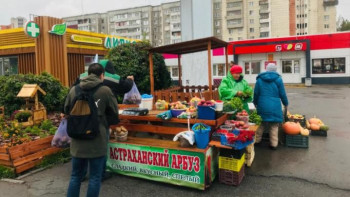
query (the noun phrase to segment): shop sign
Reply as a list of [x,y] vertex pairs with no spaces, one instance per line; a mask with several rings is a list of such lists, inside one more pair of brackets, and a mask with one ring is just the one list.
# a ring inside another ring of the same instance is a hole
[[302,50],[303,46],[303,44],[301,43],[296,43],[295,46],[295,50]]
[[53,25],[51,31],[49,31],[49,33],[62,36],[63,35],[65,34],[67,27],[66,23],[62,23],[64,24],[59,24]]
[[293,44],[292,43],[290,44],[276,45],[275,48],[276,52],[287,51],[291,51],[295,50],[296,51],[303,50],[303,43],[299,43]]
[[136,43],[136,41],[134,40],[127,39],[115,37],[106,37],[104,43],[105,48],[109,48],[107,49],[113,48],[126,43]]
[[40,29],[38,24],[32,21],[28,21],[25,26],[25,32],[29,37],[36,38],[40,35]]
[[198,189],[205,189],[206,179],[212,181],[215,176],[211,173],[216,173],[214,166],[216,165],[212,163],[213,159],[213,148],[208,149],[207,153],[170,149],[155,147],[137,145],[118,143],[109,143],[107,166],[112,172],[157,181],[190,187]]
[[102,44],[103,42],[102,38],[94,37],[87,36],[77,35],[72,35],[71,38],[72,41],[77,42],[83,43],[94,44]]
[[276,47],[275,47],[277,52],[283,51],[282,50],[282,45],[276,45]]

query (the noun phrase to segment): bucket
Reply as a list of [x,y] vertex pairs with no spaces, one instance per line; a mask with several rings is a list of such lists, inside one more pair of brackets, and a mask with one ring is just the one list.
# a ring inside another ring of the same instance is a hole
[[153,97],[151,98],[142,98],[141,101],[140,108],[147,108],[148,110],[152,110],[153,108]]
[[219,100],[215,102],[215,110],[218,111],[223,111],[223,102]]
[[206,129],[197,130],[196,127],[202,123],[198,123],[193,125],[192,130],[194,131],[195,135],[195,139],[197,147],[197,148],[202,149],[206,149],[209,143],[209,139],[211,128],[212,127],[202,124],[205,128]]

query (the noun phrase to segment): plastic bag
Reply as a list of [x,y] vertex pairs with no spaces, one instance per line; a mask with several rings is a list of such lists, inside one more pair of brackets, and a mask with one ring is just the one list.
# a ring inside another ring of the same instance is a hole
[[66,148],[70,146],[71,139],[70,138],[67,133],[67,120],[65,119],[63,119],[60,124],[52,140],[51,145],[58,148]]
[[131,90],[124,95],[123,104],[140,104],[141,102],[141,96],[135,83],[133,83],[133,86]]
[[164,120],[170,120],[172,117],[171,111],[169,110],[164,112],[163,112],[157,115],[157,116],[155,117],[160,118]]
[[178,133],[173,139],[173,141],[179,141],[177,140],[181,137],[187,140],[190,145],[193,145],[195,141],[194,134],[194,132],[192,131],[185,131]]

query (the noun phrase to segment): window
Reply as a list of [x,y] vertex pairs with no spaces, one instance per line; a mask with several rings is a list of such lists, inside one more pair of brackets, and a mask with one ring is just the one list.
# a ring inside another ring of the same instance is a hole
[[262,28],[268,28],[269,27],[269,23],[261,23],[260,26]]
[[329,15],[325,15],[324,17],[324,21],[328,21],[329,19]]
[[329,11],[329,7],[328,6],[324,6],[324,12],[325,12]]
[[341,73],[345,73],[345,57],[341,57],[343,58],[331,58],[317,59],[313,59],[312,64],[312,73],[315,74],[322,74]]
[[229,41],[233,41],[234,39],[233,38],[229,38]]
[[7,76],[10,75],[18,74],[18,57],[0,57],[0,76],[5,75]]
[[236,25],[241,24],[242,20],[240,19],[232,19],[234,20],[229,20],[227,21],[227,25]]
[[269,14],[267,13],[263,13],[265,14],[260,14],[260,19],[268,19],[269,18]]
[[261,32],[260,35],[261,38],[269,37],[269,32]]
[[249,6],[252,7],[254,6],[254,2],[249,2]]
[[179,70],[178,66],[169,66],[168,69],[172,78],[178,78],[179,76]]
[[213,67],[213,76],[216,77],[222,77],[226,76],[226,69],[225,64],[214,64]]
[[236,10],[234,11],[229,11],[227,12],[227,16],[240,16],[242,14],[241,10]]
[[220,26],[220,21],[215,21],[215,26]]
[[254,24],[254,19],[250,19],[250,24]]
[[233,34],[234,33],[234,29],[229,29],[229,34]]
[[250,62],[246,62],[244,63],[245,67],[244,65],[245,74],[259,74],[260,72],[260,68],[261,66],[260,61],[252,61]]
[[250,39],[254,39],[255,37],[254,36],[250,36]]
[[101,23],[104,23],[104,19],[101,19]]
[[144,20],[143,23],[143,25],[148,25],[149,23],[149,21],[148,20]]
[[286,74],[290,73],[291,74],[300,73],[300,60],[282,60],[282,73],[286,73]]
[[221,5],[221,3],[214,3],[214,8],[216,9],[220,9]]
[[254,32],[254,28],[250,28],[250,33],[253,33]]
[[252,10],[250,10],[249,13],[250,16],[253,15],[254,11]]
[[327,29],[329,29],[329,24],[324,24],[324,28]]
[[218,12],[217,12],[215,13],[214,14],[215,17],[220,17],[222,15]]
[[220,29],[216,29],[216,33],[219,34],[220,34],[221,30],[220,32]]

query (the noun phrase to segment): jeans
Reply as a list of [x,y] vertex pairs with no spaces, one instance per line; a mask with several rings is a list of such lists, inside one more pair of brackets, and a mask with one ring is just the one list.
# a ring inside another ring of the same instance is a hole
[[79,197],[80,191],[81,182],[82,178],[85,174],[84,174],[89,164],[89,173],[90,173],[87,193],[86,197],[98,197],[99,195],[103,170],[105,161],[106,161],[106,156],[102,156],[102,157],[86,159],[87,158],[80,158],[72,157],[72,172],[67,194],[67,197]]

